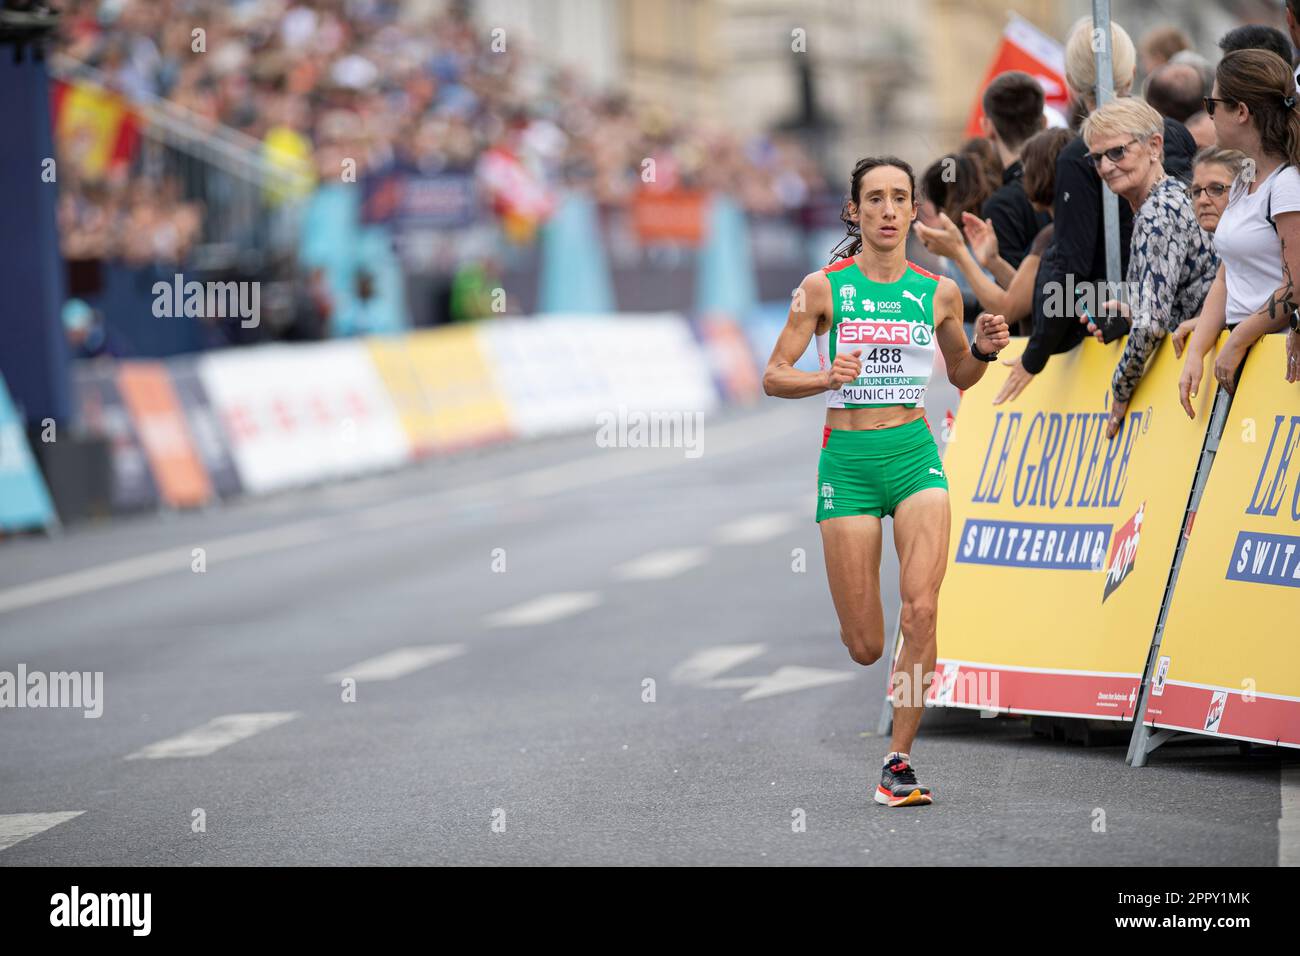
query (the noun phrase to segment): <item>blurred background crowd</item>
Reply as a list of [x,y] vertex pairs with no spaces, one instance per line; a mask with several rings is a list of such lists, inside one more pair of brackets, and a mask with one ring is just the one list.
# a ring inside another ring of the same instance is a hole
[[[59,153],[59,225],[72,313],[107,326],[96,347],[120,355],[158,355],[244,342],[348,335],[509,314],[561,311],[728,310],[740,318],[781,309],[803,272],[823,264],[841,229],[839,214],[853,160],[868,153],[896,153],[922,171],[923,222],[943,211],[956,224],[1020,177],[1018,154],[974,118],[984,102],[980,79],[1015,20],[1061,55],[1071,25],[1091,8],[1086,0],[958,3],[928,0],[889,10],[876,3],[811,2],[796,9],[738,0],[66,0],[50,69],[57,80],[53,121]],[[1203,146],[1215,138],[1202,109],[1225,32],[1253,23],[1258,43],[1281,37],[1292,60],[1283,2],[1217,0],[1198,4],[1116,2],[1113,14],[1135,38],[1134,88]],[[162,329],[139,316],[153,281],[176,272],[200,279],[261,281],[264,321],[254,330],[215,320]],[[916,242],[914,257],[959,279],[973,316],[981,300],[954,258]],[[1079,126],[1079,102],[1061,88],[1045,90],[1045,126]],[[1002,252],[1012,268],[1029,252],[1031,234]],[[949,157],[959,171],[950,184],[940,172]],[[1039,228],[1047,222],[1046,201],[1032,210]]]

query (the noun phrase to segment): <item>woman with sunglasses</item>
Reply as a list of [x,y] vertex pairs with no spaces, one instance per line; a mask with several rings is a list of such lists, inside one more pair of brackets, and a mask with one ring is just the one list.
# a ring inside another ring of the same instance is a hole
[[1296,289],[1293,276],[1300,275],[1300,139],[1300,123],[1295,78],[1289,65],[1274,53],[1249,48],[1228,54],[1219,64],[1212,96],[1204,103],[1214,122],[1218,145],[1241,150],[1247,157],[1245,167],[1234,183],[1214,237],[1221,265],[1196,326],[1187,344],[1185,364],[1179,383],[1180,399],[1189,417],[1195,417],[1190,399],[1196,396],[1203,376],[1205,358],[1225,325],[1232,331],[1212,366],[1216,381],[1231,394],[1235,387],[1236,375],[1249,348],[1261,335],[1292,327],[1287,342],[1287,381],[1300,381],[1300,332],[1295,332]]
[[[1088,156],[1106,187],[1128,203],[1134,215],[1126,282],[1131,302],[1105,304],[1130,314],[1131,330],[1112,379],[1113,400],[1106,434],[1108,439],[1117,435],[1130,399],[1160,339],[1199,312],[1219,266],[1209,235],[1199,226],[1183,182],[1167,175],[1163,167],[1163,120],[1158,112],[1142,100],[1122,97],[1099,108],[1086,119],[1080,131],[1089,151]],[[1080,320],[1100,341],[1102,333],[1086,314]]]
[[[1245,156],[1238,151],[1211,145],[1201,149],[1193,159],[1193,180],[1187,191],[1200,227],[1213,236],[1226,206],[1231,185],[1244,167]],[[1185,344],[1196,323],[1196,317],[1181,322],[1170,336],[1176,357],[1181,357]]]

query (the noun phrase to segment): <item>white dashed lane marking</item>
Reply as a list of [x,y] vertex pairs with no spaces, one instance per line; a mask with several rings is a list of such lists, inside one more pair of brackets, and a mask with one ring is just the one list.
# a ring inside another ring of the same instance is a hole
[[[440,517],[441,506],[466,500],[491,500],[494,495],[508,495],[513,499],[545,496],[680,466],[685,459],[670,456],[612,455],[606,452],[512,476],[389,501],[326,519],[315,518],[194,543],[206,547],[208,563],[300,547],[365,530],[382,530]],[[191,573],[191,547],[188,543],[61,574],[0,590],[0,614],[37,605],[172,574]],[[714,456],[765,443],[803,426],[803,415],[775,413],[729,423],[710,431],[709,454]]]
[[265,712],[232,714],[220,716],[195,729],[150,745],[130,755],[125,759],[152,759],[207,756],[223,748],[298,717],[297,712]]
[[732,522],[719,528],[717,532],[718,540],[724,544],[750,544],[759,543],[780,536],[795,527],[795,518],[789,513],[782,512],[752,515]]
[[360,682],[393,680],[403,677],[421,669],[450,660],[463,654],[467,648],[461,644],[400,648],[366,660],[329,675],[326,679],[334,683],[350,677]]
[[617,567],[614,572],[615,576],[624,580],[653,580],[670,578],[703,564],[709,555],[706,548],[683,548],[652,552]]
[[65,811],[58,812],[0,814],[0,852],[22,841],[81,815],[85,811]]
[[602,601],[599,592],[583,591],[579,592],[559,592],[542,596],[488,616],[485,623],[491,627],[513,627],[543,624],[567,617],[596,606]]

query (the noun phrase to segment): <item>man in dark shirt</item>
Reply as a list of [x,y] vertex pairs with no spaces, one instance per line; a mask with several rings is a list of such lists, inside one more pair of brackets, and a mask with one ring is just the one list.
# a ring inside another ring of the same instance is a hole
[[986,200],[981,209],[982,218],[990,220],[998,240],[999,254],[1014,269],[1019,267],[1039,230],[1050,221],[1045,213],[1035,213],[1021,183],[1023,172],[1020,156],[1023,144],[1044,126],[1044,93],[1038,82],[1026,72],[1010,71],[998,75],[984,91],[981,129],[998,151],[1004,169],[1001,187]]

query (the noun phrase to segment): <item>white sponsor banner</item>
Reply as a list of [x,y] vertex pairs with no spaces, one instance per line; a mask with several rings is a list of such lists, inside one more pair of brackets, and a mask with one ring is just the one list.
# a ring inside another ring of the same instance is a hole
[[393,467],[412,459],[411,450],[394,405],[370,359],[365,343],[354,341],[234,348],[203,356],[198,363],[199,374],[223,426],[244,487],[254,494]]
[[598,414],[617,412],[620,406],[632,411],[710,411],[718,405],[718,397],[703,348],[694,338],[685,320],[676,313],[655,314],[567,315],[482,322],[478,326],[483,348],[518,435],[531,436],[596,427]]

